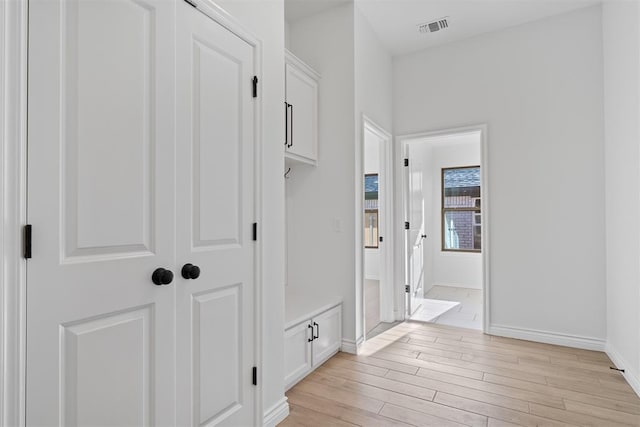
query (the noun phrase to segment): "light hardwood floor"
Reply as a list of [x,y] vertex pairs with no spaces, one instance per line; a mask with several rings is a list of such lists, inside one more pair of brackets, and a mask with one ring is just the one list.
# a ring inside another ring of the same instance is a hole
[[287,392],[292,414],[279,426],[466,426],[546,426],[581,425],[610,427],[624,425],[640,426],[640,400],[618,372],[611,370],[612,363],[604,353],[483,335],[478,331],[433,324],[404,322],[370,340],[363,347],[361,356],[339,353]]

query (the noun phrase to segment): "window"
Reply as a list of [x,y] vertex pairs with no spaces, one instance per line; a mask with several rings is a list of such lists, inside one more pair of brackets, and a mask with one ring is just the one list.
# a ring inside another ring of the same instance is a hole
[[379,238],[378,229],[378,174],[365,174],[365,180],[364,223],[364,244],[365,248],[378,248],[378,242]]
[[481,252],[481,198],[480,175],[480,166],[468,166],[470,167],[442,168],[441,190],[442,198],[442,251],[471,252]]

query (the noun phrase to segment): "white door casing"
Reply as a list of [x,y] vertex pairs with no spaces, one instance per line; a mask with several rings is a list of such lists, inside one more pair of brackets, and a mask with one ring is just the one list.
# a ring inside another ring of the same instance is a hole
[[[253,424],[257,396],[251,381],[251,368],[256,362],[256,253],[250,227],[256,216],[255,181],[256,101],[249,98],[257,46],[244,43],[239,37],[185,3],[156,0],[79,0],[57,1],[31,0],[29,11],[29,166],[28,219],[34,230],[33,258],[28,262],[27,300],[26,421],[27,425],[160,425]],[[198,61],[176,62],[176,12],[178,16],[178,43],[189,43],[198,53]],[[174,282],[167,286],[153,285],[150,274],[160,266],[174,271]],[[180,267],[187,262],[201,266],[203,274],[196,280],[181,278]],[[176,75],[190,74],[175,89]],[[176,372],[187,373],[176,386]],[[197,105],[192,84],[199,84]],[[190,41],[191,31],[202,38]]]
[[254,186],[255,158],[254,101],[250,84],[255,73],[253,47],[208,16],[183,2],[179,2],[177,9],[177,134],[179,148],[176,153],[177,171],[177,254],[178,268],[188,263],[198,266],[201,274],[197,279],[181,280],[176,288],[177,307],[178,411],[178,425],[252,425],[256,391],[252,381],[252,368],[256,363],[254,343],[255,327],[254,309],[255,285],[254,269],[256,244],[252,239],[252,225],[255,220]]
[[[421,141],[427,138],[439,137],[443,136],[476,132],[480,132],[481,164],[482,210],[483,218],[482,249],[483,279],[483,332],[488,333],[491,329],[490,306],[491,302],[490,291],[491,287],[490,254],[490,213],[489,156],[488,125],[484,124],[475,124],[461,127],[433,130],[418,133],[402,135],[396,137],[395,155],[400,161],[395,171],[397,180],[396,187],[398,194],[402,194],[402,202],[395,205],[397,214],[406,216],[406,205],[408,188],[406,184],[407,180],[407,168],[402,167],[402,160],[405,156],[406,147],[413,141]],[[406,295],[401,287],[396,286],[396,311],[405,315],[398,316],[398,320],[406,318],[406,314],[409,310]],[[406,252],[397,251],[394,263],[397,267],[396,274],[398,282],[403,280],[402,273],[406,273]],[[405,233],[397,237],[397,245],[406,244]]]

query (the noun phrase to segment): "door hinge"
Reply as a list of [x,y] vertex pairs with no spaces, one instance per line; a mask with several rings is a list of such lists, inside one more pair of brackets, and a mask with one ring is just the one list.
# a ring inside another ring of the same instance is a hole
[[253,367],[252,370],[252,384],[255,386],[257,386],[257,367]]
[[196,3],[192,2],[194,1],[188,0],[184,0],[185,2],[195,8],[197,8],[197,7]]
[[404,166],[407,167],[409,166],[409,160],[410,159],[406,158],[404,160]]
[[24,226],[24,259],[28,259],[32,258],[32,224],[28,224]]
[[252,232],[252,239],[253,241],[257,241],[257,223],[253,223]]
[[257,98],[257,90],[258,80],[257,76],[254,76],[252,81],[253,85],[253,98]]
[[404,223],[404,228],[405,230],[409,230],[410,228],[410,221],[409,223],[408,221]]
[[405,292],[408,293],[410,292],[410,285],[405,285]]

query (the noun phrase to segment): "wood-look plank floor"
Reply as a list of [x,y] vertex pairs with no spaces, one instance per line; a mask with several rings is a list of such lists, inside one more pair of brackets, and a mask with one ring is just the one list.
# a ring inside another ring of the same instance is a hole
[[491,427],[510,426],[640,426],[640,400],[619,372],[609,369],[613,364],[604,353],[543,344],[485,335],[478,331],[425,323],[404,322],[366,342],[360,355],[338,353],[288,392],[291,414],[279,426],[487,426]]

